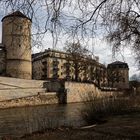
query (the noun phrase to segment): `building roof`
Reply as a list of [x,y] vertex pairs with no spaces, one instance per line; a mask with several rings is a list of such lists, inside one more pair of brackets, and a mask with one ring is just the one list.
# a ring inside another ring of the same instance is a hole
[[116,65],[127,64],[127,63],[119,61],[116,61],[109,64],[114,65]]
[[114,61],[116,62],[113,62],[107,65],[109,66],[106,67],[111,68],[118,68],[116,67],[121,68],[128,68],[128,64],[124,62],[118,61]]
[[2,18],[2,23],[4,19],[10,17],[20,17],[25,18],[31,21],[31,19],[19,11],[16,11],[12,13],[7,15],[6,16]]
[[[39,53],[32,54],[32,61],[36,61],[41,59],[45,57],[52,57],[47,54],[51,53],[50,52],[58,53],[63,54],[68,54],[69,56],[69,53],[61,51],[48,48],[48,49],[43,52],[39,52]],[[86,59],[92,59],[92,63],[93,62],[100,66],[101,67],[105,68],[105,66],[94,59],[86,57],[88,58]],[[54,57],[56,56],[52,56],[53,57]],[[65,59],[64,57],[63,59]],[[59,56],[59,58],[60,58],[60,57]]]

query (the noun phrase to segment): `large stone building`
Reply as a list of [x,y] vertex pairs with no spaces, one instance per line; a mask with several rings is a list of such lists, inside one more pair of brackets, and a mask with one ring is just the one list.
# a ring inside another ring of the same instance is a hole
[[75,73],[75,69],[73,66],[74,60],[71,60],[67,59],[69,54],[64,52],[48,49],[43,52],[35,54],[32,55],[33,79],[44,79],[48,80],[52,79],[71,80],[78,81],[93,82],[101,86],[105,85],[107,81],[106,76],[106,69],[104,65],[98,62],[98,60],[91,57],[90,56],[85,58],[85,62],[82,66],[83,61],[78,63],[82,65],[81,66],[79,69],[78,73],[78,77],[76,80]]
[[103,64],[99,63],[99,59],[94,59],[91,57],[87,57],[85,58],[86,60],[83,67],[80,70],[78,74],[78,78],[79,79],[75,80],[75,69],[73,66],[74,60],[69,61],[68,57],[66,56],[70,55],[70,54],[63,52],[49,49],[39,53],[32,55],[32,63],[33,75],[33,79],[52,80],[57,80],[55,79],[62,80],[71,80],[85,82],[92,82],[96,84],[97,86],[102,87],[124,88],[129,88],[129,69],[127,63],[122,62],[118,61],[108,64],[107,69]]
[[32,75],[31,58],[31,20],[19,11],[16,11],[2,18],[2,43],[0,46],[1,50],[0,51],[0,59],[1,61],[0,74],[3,75],[11,77],[27,79],[31,79]]

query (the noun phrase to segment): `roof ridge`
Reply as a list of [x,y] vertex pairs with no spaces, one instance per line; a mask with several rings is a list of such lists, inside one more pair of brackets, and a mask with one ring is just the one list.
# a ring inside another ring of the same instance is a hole
[[111,63],[109,64],[128,64],[125,62],[119,61],[115,61]]

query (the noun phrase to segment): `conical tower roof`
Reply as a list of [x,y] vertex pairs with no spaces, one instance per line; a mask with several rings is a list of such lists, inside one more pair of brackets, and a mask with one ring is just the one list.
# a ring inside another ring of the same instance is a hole
[[31,21],[31,19],[19,11],[16,11],[12,13],[7,15],[6,16],[2,18],[2,23],[4,19],[10,17],[18,17],[25,18]]
[[116,62],[113,62],[107,65],[109,66],[106,67],[111,68],[109,67],[113,68],[112,67],[116,68],[114,67],[124,68],[128,68],[128,64],[124,62],[118,61],[114,61]]

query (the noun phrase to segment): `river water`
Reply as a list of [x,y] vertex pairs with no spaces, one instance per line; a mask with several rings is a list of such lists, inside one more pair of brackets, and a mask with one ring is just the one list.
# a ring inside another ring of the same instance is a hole
[[84,124],[84,122],[81,117],[80,112],[84,105],[83,103],[73,103],[75,104],[59,105],[46,105],[42,106],[26,107],[17,108],[5,109],[0,110],[0,136],[6,136],[4,135],[13,136],[21,136],[28,133],[28,134],[37,131],[42,130],[48,128],[52,128],[62,126],[80,126]]

